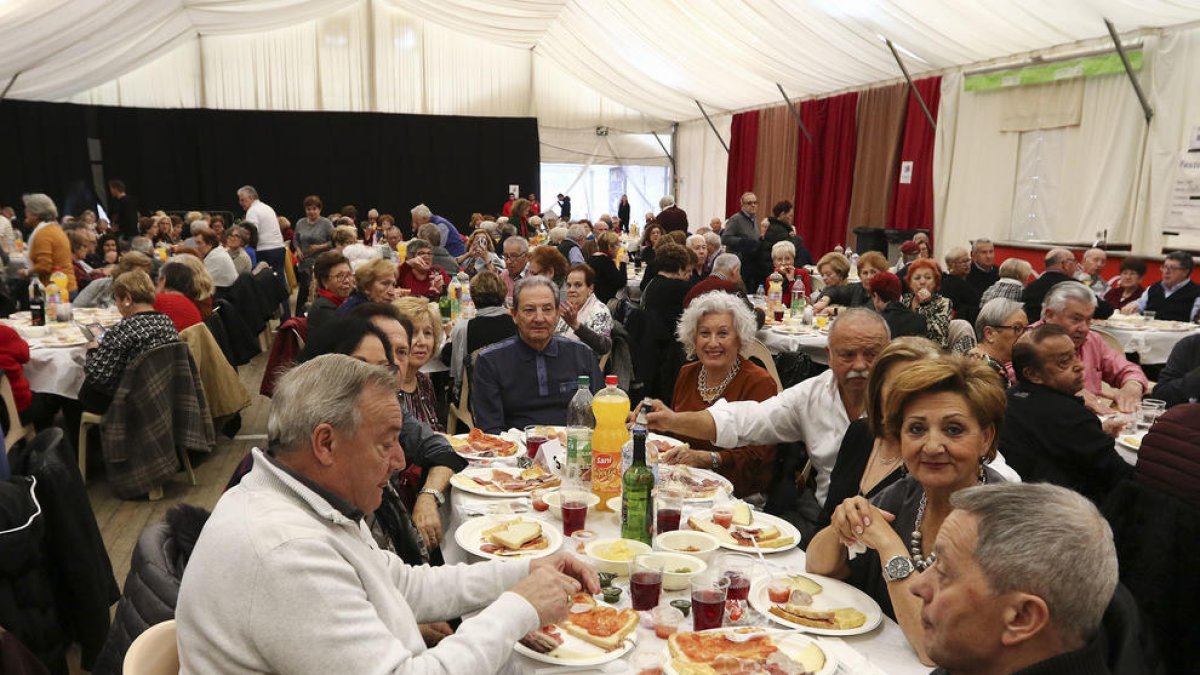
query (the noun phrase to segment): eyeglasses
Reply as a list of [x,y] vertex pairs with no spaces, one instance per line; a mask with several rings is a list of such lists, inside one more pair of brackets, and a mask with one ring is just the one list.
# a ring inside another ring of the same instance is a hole
[[505,253],[502,257],[506,260],[515,260],[526,256],[528,253],[521,253],[513,254]]
[[992,326],[992,328],[999,329],[1011,329],[1017,337],[1021,335],[1028,329],[1027,325],[1000,325]]
[[749,201],[743,202],[744,204],[749,205],[755,205],[758,203],[757,200],[751,200]]
[[340,273],[333,276],[334,280],[341,282],[348,281],[352,279],[353,277],[352,273]]
[[1162,271],[1167,272],[1167,271],[1174,272],[1182,271],[1185,269],[1181,266],[1167,265],[1162,265],[1161,268]]

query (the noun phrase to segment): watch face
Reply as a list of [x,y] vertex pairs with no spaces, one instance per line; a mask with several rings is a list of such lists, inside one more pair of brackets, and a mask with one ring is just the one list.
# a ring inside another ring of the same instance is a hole
[[895,580],[903,579],[909,576],[914,571],[914,566],[911,560],[906,557],[897,556],[889,560],[886,565],[888,576]]

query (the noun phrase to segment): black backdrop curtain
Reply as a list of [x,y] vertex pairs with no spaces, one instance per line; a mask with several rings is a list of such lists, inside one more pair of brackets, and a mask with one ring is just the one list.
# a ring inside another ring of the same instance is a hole
[[57,201],[61,212],[77,214],[90,200],[84,195],[93,185],[87,138],[99,139],[105,179],[122,178],[143,212],[157,210],[230,210],[240,213],[235,191],[243,184],[255,185],[264,201],[293,221],[303,214],[302,199],[310,193],[321,196],[327,214],[353,203],[363,220],[369,207],[405,222],[410,208],[421,202],[464,229],[472,211],[498,214],[511,184],[519,184],[523,193],[540,190],[539,146],[536,119],[327,112],[283,112],[121,108],[8,100],[0,103],[0,201],[20,210],[21,193],[45,192]]

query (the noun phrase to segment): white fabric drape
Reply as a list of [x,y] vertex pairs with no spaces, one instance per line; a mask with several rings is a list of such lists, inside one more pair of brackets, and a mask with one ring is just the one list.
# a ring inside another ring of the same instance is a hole
[[[677,131],[675,156],[677,173],[676,201],[689,215],[689,225],[694,229],[709,222],[714,217],[724,218],[725,194],[728,170],[728,155],[718,139],[714,135],[707,122],[702,119],[680,124]],[[733,115],[713,115],[713,122],[722,138],[729,142]]]

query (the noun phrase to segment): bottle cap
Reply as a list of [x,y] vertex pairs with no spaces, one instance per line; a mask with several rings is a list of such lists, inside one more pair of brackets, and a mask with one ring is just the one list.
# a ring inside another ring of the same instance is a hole
[[606,386],[615,387],[618,385],[618,377],[615,375],[606,375],[605,382]]
[[577,383],[580,388],[590,387],[590,376],[584,375],[580,375],[577,379]]

